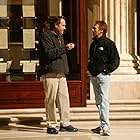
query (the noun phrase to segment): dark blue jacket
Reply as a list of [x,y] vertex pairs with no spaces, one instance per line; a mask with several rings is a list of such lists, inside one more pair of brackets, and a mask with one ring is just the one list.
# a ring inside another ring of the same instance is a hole
[[89,54],[89,58],[88,69],[91,75],[95,76],[99,74],[100,73],[108,74],[112,72],[116,69],[117,69],[120,63],[120,59],[115,43],[113,41],[106,37],[106,35],[103,35],[103,36],[95,40],[94,39],[90,46]]

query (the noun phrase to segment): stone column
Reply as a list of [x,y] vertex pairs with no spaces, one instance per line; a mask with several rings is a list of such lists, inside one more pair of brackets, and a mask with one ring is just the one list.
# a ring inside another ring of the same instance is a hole
[[[134,47],[132,46],[130,46],[129,37],[129,33],[131,29],[129,25],[132,24],[132,21],[129,20],[128,8],[132,8],[128,6],[128,2],[131,2],[127,0],[121,0],[120,3],[121,6],[120,11],[120,17],[121,15],[120,21],[121,25],[120,32],[120,48],[121,62],[120,69],[117,70],[121,73],[128,74],[134,74],[138,72],[134,69],[134,63],[131,61],[134,61],[134,59],[130,53],[130,47]],[[132,11],[133,13],[133,9],[131,9]],[[115,15],[116,17],[119,15]],[[117,10],[117,7],[116,8]]]
[[[132,42],[129,41],[132,36],[136,36],[131,31],[134,26],[135,17],[133,16],[132,15],[133,14],[135,9],[134,6],[134,1],[132,0],[100,0],[101,5],[100,6],[101,11],[102,9],[102,13],[100,19],[106,21],[108,25],[108,37],[115,41],[121,58],[120,66],[115,72],[115,73],[122,74],[136,74],[137,72],[134,67],[136,66],[136,62],[135,57],[131,57],[135,55],[132,51],[132,47],[137,47],[134,43],[132,46]],[[130,17],[130,12],[128,11],[131,11],[131,16]],[[130,33],[131,33],[131,37],[130,37]],[[135,41],[134,39],[133,41]],[[133,31],[134,33],[134,30]]]
[[119,71],[125,73],[130,74],[134,74],[138,72],[134,69],[135,64],[133,63],[135,60],[135,58],[131,57],[137,54],[133,54],[135,53],[131,51],[134,46],[136,47],[137,47],[135,43],[133,47],[132,42],[133,41],[135,42],[135,40],[134,40],[129,41],[131,37],[132,40],[132,37],[136,35],[132,34],[134,33],[133,27],[134,27],[133,23],[135,19],[134,19],[133,15],[129,15],[129,11],[132,11],[130,12],[134,13],[134,8],[132,2],[132,0],[122,0],[120,1],[121,7],[121,11],[120,9],[121,15],[121,29],[120,34],[121,40],[120,49],[121,59],[121,63]]

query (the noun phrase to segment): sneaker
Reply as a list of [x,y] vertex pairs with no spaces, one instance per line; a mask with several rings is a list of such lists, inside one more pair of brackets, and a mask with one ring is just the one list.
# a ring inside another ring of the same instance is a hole
[[52,134],[58,134],[58,130],[57,132],[56,128],[47,128],[47,133]]
[[103,130],[102,136],[110,136],[110,131],[108,130]]
[[65,131],[70,132],[77,132],[79,130],[71,125],[70,125],[65,127],[61,126],[60,127],[60,131],[64,131],[63,132]]
[[94,133],[100,134],[101,130],[101,129],[102,128],[98,127],[94,129],[92,129],[90,130]]

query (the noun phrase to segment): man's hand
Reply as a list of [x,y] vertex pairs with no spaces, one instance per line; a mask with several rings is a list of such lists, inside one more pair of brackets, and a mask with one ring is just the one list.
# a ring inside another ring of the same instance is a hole
[[75,46],[75,44],[74,43],[70,43],[66,45],[67,50],[70,50],[74,48]]

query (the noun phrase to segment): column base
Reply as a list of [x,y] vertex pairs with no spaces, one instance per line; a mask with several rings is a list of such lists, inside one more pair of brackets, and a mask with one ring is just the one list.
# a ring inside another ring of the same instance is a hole
[[138,72],[138,62],[136,61],[138,61],[136,57],[134,59],[131,55],[127,54],[125,55],[120,55],[121,60],[120,61],[120,65],[118,69],[113,72],[113,74],[119,74],[123,75],[124,73],[124,75],[133,74],[137,74]]

